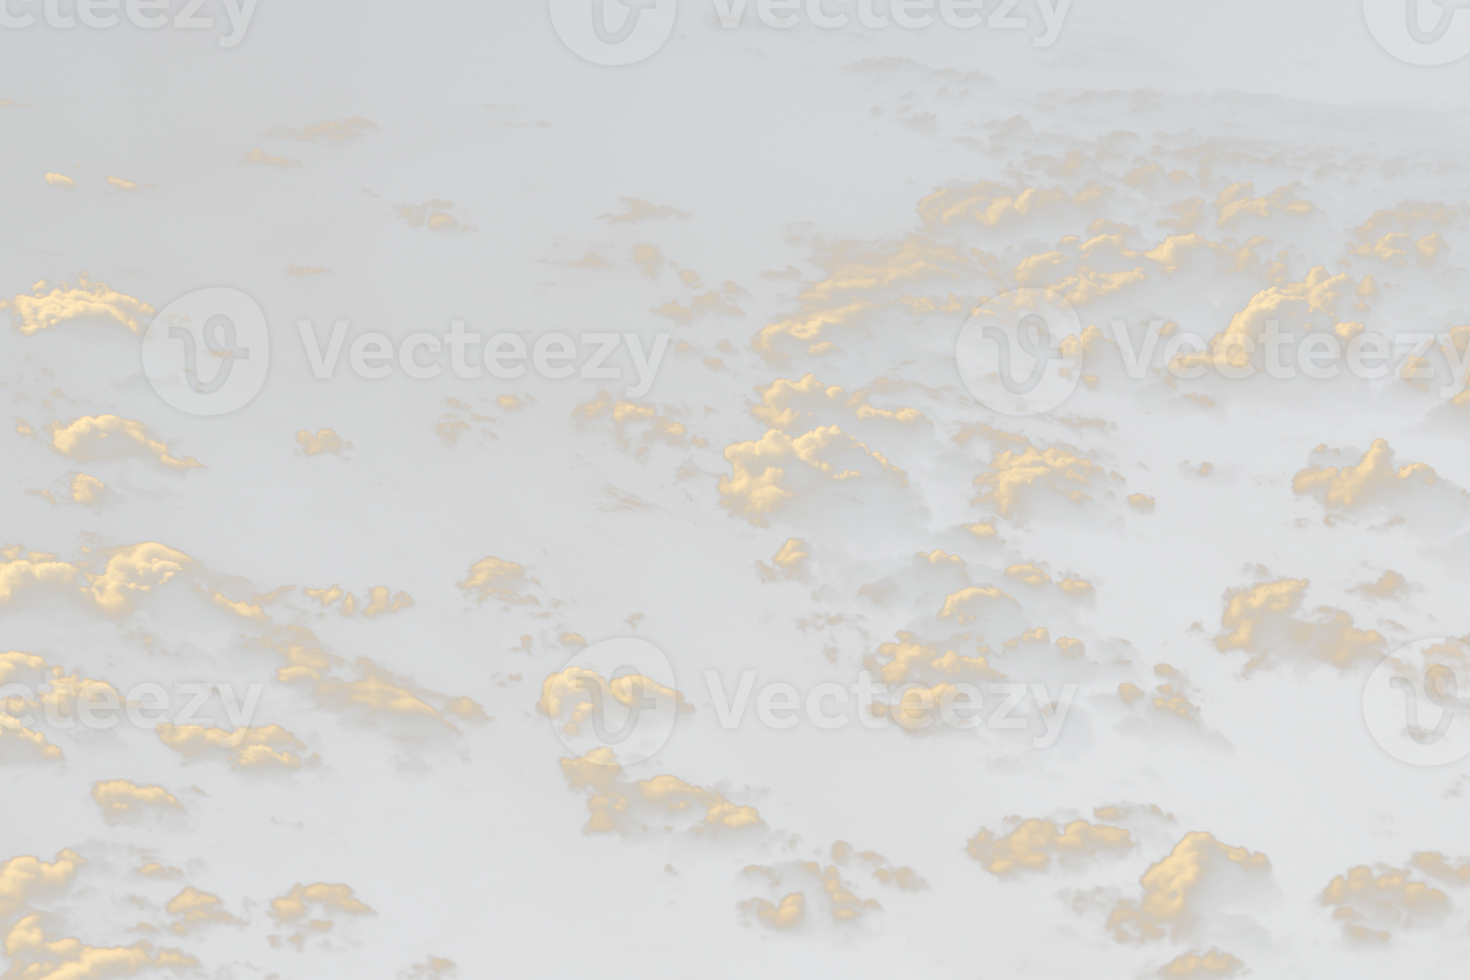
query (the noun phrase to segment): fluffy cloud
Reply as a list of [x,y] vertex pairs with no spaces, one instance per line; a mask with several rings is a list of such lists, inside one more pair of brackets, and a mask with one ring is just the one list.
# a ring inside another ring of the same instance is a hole
[[321,429],[314,435],[306,430],[299,431],[296,435],[296,439],[304,455],[309,456],[324,454],[341,455],[344,449],[351,448],[351,443],[345,443],[337,433],[330,429]]
[[661,406],[628,398],[618,398],[605,388],[572,410],[572,431],[582,435],[599,435],[611,440],[619,452],[645,464],[656,448],[665,447],[671,450],[706,450],[711,446],[709,440],[691,431],[685,422],[691,412],[677,406]]
[[1313,620],[1298,615],[1309,581],[1305,579],[1281,579],[1227,591],[1221,622],[1225,631],[1215,641],[1219,651],[1239,650],[1254,654],[1246,669],[1253,669],[1275,658],[1299,662],[1325,662],[1344,669],[1381,658],[1386,640],[1378,631],[1357,629],[1347,611],[1325,606],[1316,608]]
[[[1328,510],[1349,510],[1377,502],[1388,502],[1397,495],[1414,486],[1433,486],[1441,482],[1438,474],[1425,463],[1412,463],[1397,467],[1393,465],[1393,451],[1385,439],[1377,439],[1356,464],[1337,466],[1314,465],[1300,471],[1294,477],[1292,487],[1294,494],[1316,496]],[[1323,445],[1313,452],[1318,455],[1337,453]]]
[[466,579],[458,584],[459,588],[469,593],[473,593],[480,602],[493,597],[507,604],[540,604],[540,600],[534,596],[522,594],[516,590],[524,588],[527,581],[536,584],[535,580],[527,577],[522,565],[490,556],[472,564]]
[[1321,903],[1333,909],[1333,918],[1342,924],[1345,934],[1355,941],[1381,942],[1390,939],[1389,929],[1431,922],[1443,918],[1449,909],[1449,897],[1438,889],[1412,878],[1410,871],[1382,866],[1377,873],[1367,866],[1360,865],[1333,879],[1318,898]]
[[731,476],[720,478],[718,487],[722,506],[755,524],[764,526],[772,515],[779,511],[800,493],[824,482],[888,477],[906,486],[906,476],[884,456],[834,425],[815,429],[795,438],[772,428],[759,440],[732,444],[725,449],[724,455],[732,470]]
[[283,126],[267,131],[264,135],[268,137],[290,138],[300,142],[311,142],[322,140],[331,143],[337,143],[349,141],[359,138],[368,131],[377,131],[378,125],[360,115],[348,118],[326,121],[306,126],[300,129]]
[[175,796],[162,787],[156,785],[140,786],[125,779],[96,782],[92,790],[92,796],[109,822],[171,811],[182,811],[183,807]]
[[760,890],[764,895],[743,899],[735,908],[742,926],[784,939],[797,939],[826,943],[840,949],[852,948],[876,937],[883,915],[883,906],[874,898],[860,898],[836,867],[819,865],[816,861],[779,861],[774,864],[755,864],[741,869],[735,883],[747,890]]
[[967,842],[967,853],[981,864],[986,871],[998,877],[1014,876],[1026,872],[1038,872],[1050,869],[1054,858],[1063,861],[1131,850],[1135,844],[1128,830],[1104,824],[1093,824],[1081,819],[1071,821],[1063,827],[1049,820],[1032,818],[1023,821],[1007,835],[998,838],[990,831],[983,828]]
[[585,830],[592,833],[647,831],[654,825],[670,828],[677,823],[693,835],[707,835],[765,827],[755,807],[734,804],[716,791],[688,783],[670,774],[635,782],[626,779],[611,748],[600,747],[577,759],[561,759],[564,774],[572,786],[589,792],[588,805],[590,818]]
[[233,924],[237,921],[231,913],[224,909],[222,900],[218,897],[189,886],[167,902],[166,911],[176,918],[169,928],[177,934],[182,935],[202,926],[213,924]]
[[644,225],[649,222],[666,222],[666,220],[678,220],[678,222],[692,222],[694,215],[667,204],[655,204],[638,197],[619,197],[616,202],[623,205],[622,213],[615,215],[600,215],[597,220],[612,225]]
[[289,892],[270,900],[270,906],[266,911],[276,931],[269,935],[270,948],[302,952],[313,949],[334,954],[363,946],[358,932],[361,925],[378,917],[378,913],[364,901],[346,884],[319,882],[314,884],[295,884]]
[[14,324],[22,335],[31,335],[41,330],[49,329],[65,321],[86,317],[106,318],[122,324],[135,334],[141,335],[144,329],[140,318],[152,317],[157,311],[147,303],[114,290],[102,282],[90,280],[85,272],[80,275],[76,287],[62,281],[48,292],[48,283],[43,280],[33,285],[31,296],[19,295],[8,301],[0,301],[0,310],[11,310],[14,315]]
[[1228,900],[1231,887],[1248,886],[1270,876],[1271,866],[1265,855],[1221,843],[1208,832],[1192,832],[1185,835],[1169,855],[1151,866],[1141,878],[1142,894],[1139,899],[1124,899],[1112,909],[1106,925],[1116,940],[1123,942],[1141,942],[1171,935],[1178,937],[1192,932],[1202,911],[1193,900],[1208,889],[1216,892],[1215,901]]
[[460,209],[452,201],[442,201],[436,197],[421,204],[394,204],[391,212],[410,228],[427,228],[436,235],[473,235],[480,230],[453,213]]
[[1091,486],[1092,480],[1105,473],[1101,466],[1070,451],[1053,447],[1042,451],[1028,444],[1022,451],[1003,450],[994,456],[989,465],[989,471],[975,478],[974,485],[981,489],[976,502],[991,504],[1002,517],[1017,517],[1038,491],[1053,491],[1078,504],[1090,498],[1083,488]]
[[280,169],[290,169],[302,167],[302,162],[298,159],[275,156],[261,149],[257,148],[246,153],[242,157],[243,163],[268,166]]
[[299,753],[307,747],[301,740],[280,726],[242,727],[231,731],[194,725],[178,726],[164,722],[156,727],[155,732],[164,745],[188,759],[226,758],[234,768],[253,770],[298,770],[303,765]]
[[193,457],[173,457],[166,444],[154,436],[143,423],[111,415],[80,417],[68,424],[54,423],[48,427],[51,437],[51,447],[63,455],[81,462],[128,458],[138,458],[157,463],[168,469],[183,470],[201,466]]

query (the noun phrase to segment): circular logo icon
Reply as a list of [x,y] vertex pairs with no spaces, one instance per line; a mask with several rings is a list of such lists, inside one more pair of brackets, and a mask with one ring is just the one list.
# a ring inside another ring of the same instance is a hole
[[972,395],[989,409],[1009,416],[1031,416],[1055,409],[1074,391],[1081,377],[1083,362],[1080,321],[1073,307],[1059,294],[1049,289],[1029,287],[1004,292],[989,300],[966,320],[957,341],[956,356],[961,378]]
[[607,66],[630,65],[647,59],[660,50],[672,34],[677,13],[677,0],[548,0],[553,27],[561,39],[575,54],[592,63]]
[[1430,638],[1404,646],[1385,659],[1370,676],[1362,696],[1366,725],[1377,743],[1397,760],[1416,766],[1437,766],[1455,762],[1470,754],[1470,657],[1464,644],[1454,639]]
[[195,416],[215,416],[235,411],[250,402],[264,385],[269,362],[269,332],[263,311],[249,296],[230,287],[212,287],[185,294],[157,313],[143,339],[142,356],[144,372],[156,393],[173,407]]
[[602,641],[584,649],[544,682],[539,710],[550,717],[557,734],[568,748],[582,757],[601,749],[612,750],[592,757],[625,766],[648,760],[667,743],[679,712],[692,710],[676,687],[671,663],[658,647],[642,639],[629,637]]
[[1410,64],[1427,66],[1448,64],[1470,54],[1470,0],[1364,0],[1364,16],[1370,31],[1379,45],[1396,58]]

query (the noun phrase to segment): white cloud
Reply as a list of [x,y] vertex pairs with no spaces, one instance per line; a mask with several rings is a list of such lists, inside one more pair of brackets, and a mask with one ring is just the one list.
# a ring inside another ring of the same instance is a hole
[[163,835],[174,835],[197,832],[198,825],[190,811],[175,795],[161,786],[148,785],[144,786],[125,779],[106,779],[92,784],[91,796],[108,827],[120,827]]
[[149,191],[159,190],[159,184],[145,184],[139,181],[131,181],[120,176],[114,176],[110,172],[107,176],[107,189],[106,194],[110,197],[124,197],[122,195],[145,194]]
[[465,599],[473,599],[476,605],[495,604],[505,612],[517,608],[541,608],[541,599],[531,594],[532,589],[545,589],[525,565],[490,555],[486,555],[470,567],[464,579],[454,583]]
[[353,445],[337,433],[337,429],[319,429],[314,432],[301,428],[300,432],[295,433],[295,455],[308,458],[318,455],[331,455],[343,461],[353,449]]
[[268,937],[271,949],[289,949],[294,952],[305,952],[310,948],[333,955],[363,946],[359,926],[378,917],[378,913],[364,901],[346,884],[319,882],[314,884],[295,884],[289,892],[270,900],[270,907],[265,911],[276,930]]
[[394,204],[391,212],[410,228],[427,228],[436,235],[473,235],[480,230],[453,213],[460,210],[453,201],[442,201],[436,197],[421,204]]
[[655,204],[638,197],[619,197],[616,202],[623,205],[623,209],[621,215],[601,215],[596,219],[611,225],[643,225],[648,222],[663,222],[670,219],[682,222],[690,222],[695,219],[693,214],[665,204]]
[[1264,670],[1290,671],[1302,679],[1318,667],[1331,667],[1342,674],[1358,673],[1375,668],[1388,650],[1388,639],[1376,630],[1363,630],[1354,625],[1349,611],[1327,605],[1305,609],[1311,579],[1274,579],[1225,590],[1225,610],[1220,616],[1220,632],[1209,640],[1219,654],[1245,654],[1244,673],[1248,676]]
[[372,135],[382,132],[381,126],[364,116],[348,116],[348,119],[337,119],[314,123],[302,129],[295,129],[290,126],[273,126],[265,131],[265,140],[289,140],[293,143],[308,143],[338,149],[345,147],[353,147]]
[[83,416],[68,423],[52,422],[45,427],[54,453],[83,466],[125,466],[136,463],[167,479],[178,480],[207,467],[190,455],[173,455],[168,444],[142,422],[115,416]]
[[194,723],[176,727],[166,721],[156,728],[158,739],[175,752],[184,765],[222,764],[228,772],[246,786],[296,786],[302,776],[322,776],[327,770],[318,752],[311,751],[303,741],[277,724],[239,729],[227,736],[219,729],[205,729]]
[[612,749],[597,748],[583,758],[564,758],[560,764],[568,786],[586,798],[588,817],[581,833],[616,837],[624,843],[655,848],[674,861],[717,861],[766,857],[787,845],[789,834],[771,829],[754,805],[761,793],[748,789],[737,793],[728,786],[695,786],[667,773],[642,779],[628,779],[621,766],[612,762]]
[[876,899],[860,898],[836,867],[819,865],[816,861],[779,861],[774,864],[754,864],[740,870],[735,882],[743,889],[760,890],[765,895],[741,900],[735,908],[742,926],[784,939],[796,939],[826,943],[840,949],[852,948],[875,937],[882,923],[883,907]]
[[118,291],[80,271],[73,282],[60,281],[53,284],[45,278],[31,287],[31,291],[0,302],[0,313],[8,313],[13,331],[22,336],[36,336],[42,334],[60,334],[90,341],[109,341],[115,344],[137,345],[147,328],[143,323],[157,315],[158,311],[143,301]]
[[599,435],[613,442],[619,452],[637,460],[639,464],[646,463],[656,449],[661,447],[684,451],[710,449],[710,440],[691,432],[685,422],[691,412],[678,406],[658,406],[652,403],[617,397],[602,387],[594,396],[572,410],[572,431],[581,435]]
[[286,173],[296,170],[306,169],[306,165],[293,157],[279,157],[269,153],[259,147],[239,155],[241,159],[236,161],[234,166],[261,166]]

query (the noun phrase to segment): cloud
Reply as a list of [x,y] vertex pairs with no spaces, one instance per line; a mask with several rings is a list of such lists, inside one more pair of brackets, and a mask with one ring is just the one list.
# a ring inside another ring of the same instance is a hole
[[107,176],[107,190],[103,192],[109,197],[126,197],[126,195],[145,194],[149,191],[159,190],[159,184],[145,184],[139,181],[131,181],[120,176],[114,176],[110,172]]
[[986,871],[998,877],[1014,876],[1026,872],[1040,872],[1051,869],[1054,858],[1063,861],[1110,853],[1122,853],[1134,848],[1135,844],[1128,830],[1103,824],[1093,824],[1080,819],[1069,822],[1065,828],[1051,821],[1033,818],[1024,821],[1007,835],[998,838],[990,831],[983,828],[967,843],[967,853],[981,864]]
[[516,563],[489,556],[475,563],[470,567],[467,578],[458,584],[459,588],[468,593],[474,593],[479,602],[493,597],[507,604],[540,604],[540,600],[535,596],[523,594],[515,590],[524,588],[527,582],[539,584],[526,576],[524,567]]
[[[1393,451],[1386,440],[1377,439],[1355,465],[1329,466],[1313,465],[1295,474],[1292,485],[1293,492],[1299,496],[1310,495],[1318,498],[1328,511],[1346,511],[1379,502],[1388,503],[1412,487],[1437,485],[1442,480],[1431,467],[1422,463],[1408,464],[1395,468],[1393,464]],[[1338,453],[1323,445],[1314,450],[1315,454]]]
[[182,935],[202,926],[213,924],[235,924],[238,920],[223,908],[223,901],[218,897],[189,886],[167,902],[166,911],[177,919],[169,927],[177,934]]
[[145,970],[177,970],[199,967],[198,961],[179,950],[164,948],[156,951],[147,941],[124,947],[91,947],[74,938],[50,938],[43,929],[41,915],[29,915],[17,922],[5,936],[4,948],[14,967],[21,968],[14,975],[30,980],[78,980],[135,974]]
[[1082,488],[1091,486],[1092,479],[1105,473],[1101,466],[1070,451],[1053,447],[1042,451],[1028,444],[1021,453],[1006,449],[994,456],[989,465],[989,471],[975,478],[974,485],[981,489],[976,502],[991,504],[1001,516],[1013,517],[1023,512],[1028,503],[1044,488],[1055,492],[1078,504],[1091,498]]
[[741,900],[735,908],[741,926],[783,939],[796,939],[826,943],[840,949],[849,949],[875,938],[883,917],[883,907],[876,899],[860,898],[836,867],[819,865],[816,861],[779,861],[774,864],[754,864],[740,870],[735,883],[744,890],[759,890],[765,895]]
[[572,410],[572,431],[581,435],[596,435],[613,442],[619,452],[633,458],[640,464],[646,464],[656,448],[685,451],[710,449],[710,440],[691,432],[685,422],[691,412],[678,406],[663,406],[619,397],[602,387],[594,396]]
[[66,175],[52,172],[47,172],[44,176],[45,181],[50,185],[69,189],[74,187],[75,183],[74,179]]
[[568,735],[578,734],[586,722],[595,714],[603,712],[606,699],[611,698],[627,708],[650,697],[661,699],[673,705],[675,711],[693,712],[694,708],[681,693],[640,674],[619,675],[609,682],[595,671],[573,665],[548,676],[543,683],[541,699],[536,704],[536,711],[558,721],[566,717],[561,729]]
[[0,863],[0,921],[7,920],[21,910],[36,896],[60,892],[74,880],[80,866],[86,864],[86,860],[70,849],[62,849],[50,864],[31,856],[19,856]]
[[479,229],[452,213],[459,209],[453,201],[442,201],[436,197],[421,204],[394,204],[391,212],[410,228],[427,228],[436,235],[478,235]]
[[1241,650],[1254,655],[1247,665],[1247,670],[1252,670],[1275,657],[1300,663],[1325,662],[1344,669],[1366,662],[1376,662],[1384,653],[1386,639],[1377,631],[1357,629],[1350,614],[1343,610],[1325,606],[1316,608],[1314,620],[1297,616],[1309,582],[1305,579],[1280,579],[1226,591],[1221,624],[1225,631],[1214,640],[1219,651]]
[[857,479],[889,477],[906,486],[905,474],[883,455],[834,425],[815,429],[795,438],[773,428],[758,440],[731,444],[723,453],[731,468],[731,475],[720,479],[718,486],[722,506],[754,524],[764,526],[770,517],[803,491],[827,481],[838,482]]
[[136,335],[141,335],[144,327],[139,318],[151,317],[157,312],[150,304],[114,290],[101,281],[92,281],[84,271],[79,277],[76,287],[62,281],[47,293],[48,282],[42,279],[32,287],[32,295],[17,295],[14,299],[0,302],[0,310],[13,310],[15,326],[22,335],[32,335],[41,330],[49,329],[65,321],[87,317],[111,319],[125,326]]
[[306,952],[308,948],[334,955],[363,946],[359,934],[361,925],[378,917],[378,913],[364,901],[346,884],[319,882],[314,884],[295,884],[289,892],[270,900],[270,907],[265,911],[276,930],[268,936],[271,949],[289,949],[294,952]]
[[588,791],[589,822],[584,829],[590,833],[649,831],[651,824],[667,831],[679,824],[685,832],[695,836],[714,835],[766,827],[755,807],[734,804],[717,791],[688,783],[672,775],[662,775],[636,782],[627,779],[612,750],[601,746],[580,758],[560,760],[564,775],[573,787]]
[[130,609],[134,597],[166,583],[193,565],[193,558],[155,542],[144,543],[110,550],[103,572],[86,574],[89,584],[83,591],[97,606],[110,615],[117,615]]
[[1143,942],[1171,935],[1176,939],[1193,931],[1202,912],[1195,900],[1208,892],[1214,892],[1212,904],[1229,903],[1231,892],[1269,878],[1272,868],[1266,855],[1220,843],[1209,832],[1192,832],[1185,835],[1168,856],[1152,865],[1141,878],[1142,894],[1139,899],[1123,899],[1112,909],[1106,927],[1119,942]]
[[301,594],[317,604],[324,611],[334,611],[344,619],[380,620],[412,610],[417,604],[407,592],[391,592],[386,585],[376,585],[368,590],[368,597],[360,599],[337,584],[328,589],[301,589]]
[[200,463],[191,457],[173,457],[166,444],[154,436],[143,423],[111,415],[80,417],[67,424],[56,422],[48,426],[52,448],[63,455],[80,462],[128,458],[137,458],[155,462],[168,469],[181,470],[200,467]]
[[286,169],[299,168],[303,166],[302,162],[298,159],[274,156],[261,149],[257,148],[243,155],[242,162],[252,164],[256,164],[274,167],[280,169]]
[[600,215],[600,219],[612,224],[626,224],[641,223],[645,221],[669,218],[676,218],[680,220],[688,220],[693,216],[689,213],[670,206],[659,205],[637,198],[623,197],[619,200],[627,209],[624,213]]
[[265,137],[287,138],[294,139],[299,142],[311,142],[322,140],[331,143],[338,143],[357,139],[369,131],[377,131],[379,127],[371,121],[361,116],[356,116],[337,120],[324,121],[297,129],[286,126],[277,127],[264,133]]
[[1347,938],[1362,942],[1384,942],[1390,938],[1389,929],[1412,926],[1439,920],[1447,914],[1450,905],[1448,897],[1443,891],[1413,879],[1410,871],[1382,866],[1377,874],[1367,866],[1360,865],[1333,879],[1318,898],[1321,903],[1333,909],[1333,919],[1341,923]]
[[102,810],[105,818],[110,822],[170,811],[182,811],[183,807],[173,795],[161,786],[154,785],[140,786],[127,780],[119,779],[94,783],[92,797]]
[[302,741],[281,726],[243,727],[230,731],[198,725],[178,726],[163,722],[155,728],[156,735],[167,747],[188,759],[203,759],[220,758],[228,760],[234,768],[262,771],[277,770],[299,770],[303,764],[299,754],[306,746]]
[[101,480],[84,473],[79,473],[73,479],[71,486],[71,491],[74,502],[84,504],[97,503],[107,488]]
[[313,435],[307,430],[298,431],[296,439],[305,456],[310,456],[325,454],[341,455],[344,449],[352,447],[350,443],[344,443],[340,436],[332,430],[323,428]]
[[1158,972],[1160,976],[1173,980],[1186,980],[1193,978],[1227,977],[1239,973],[1244,967],[1244,963],[1232,954],[1222,952],[1217,949],[1212,949],[1207,952],[1185,952],[1162,967]]

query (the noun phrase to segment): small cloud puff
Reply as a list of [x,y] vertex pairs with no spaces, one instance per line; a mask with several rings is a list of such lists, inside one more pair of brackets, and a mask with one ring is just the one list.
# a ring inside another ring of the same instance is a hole
[[96,317],[110,319],[122,324],[135,334],[141,335],[144,328],[139,318],[152,316],[157,312],[150,304],[114,290],[101,281],[93,281],[83,271],[75,287],[63,281],[47,292],[48,281],[39,281],[32,288],[32,295],[18,295],[14,299],[0,302],[0,310],[14,311],[14,324],[22,335],[32,335],[38,331],[51,328],[64,321],[86,317]]

